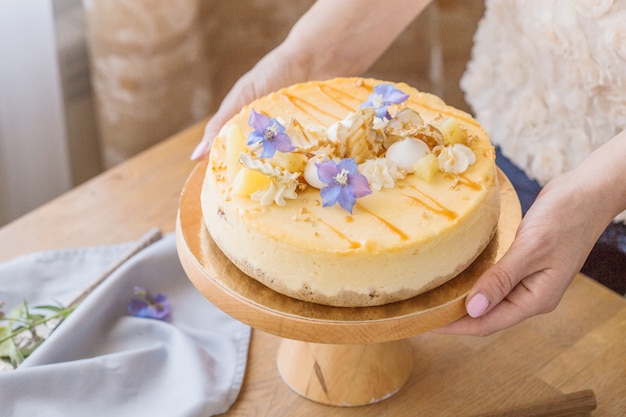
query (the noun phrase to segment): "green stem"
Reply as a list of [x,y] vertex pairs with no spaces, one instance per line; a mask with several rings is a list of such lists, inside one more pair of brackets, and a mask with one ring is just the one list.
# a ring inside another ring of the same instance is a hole
[[0,344],[1,344],[10,339],[25,331],[31,330],[38,326],[56,318],[65,317],[71,313],[76,307],[70,307],[52,315],[41,319],[19,328],[10,334],[5,337],[0,339]]

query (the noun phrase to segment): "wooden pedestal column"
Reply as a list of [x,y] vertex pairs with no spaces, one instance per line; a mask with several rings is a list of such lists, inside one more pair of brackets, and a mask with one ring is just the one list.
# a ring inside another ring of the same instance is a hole
[[319,403],[338,406],[359,406],[379,402],[391,396],[402,388],[408,380],[413,368],[412,349],[408,339],[384,343],[355,345],[347,344],[320,344],[284,339],[279,347],[277,364],[281,376],[291,389],[304,397]]

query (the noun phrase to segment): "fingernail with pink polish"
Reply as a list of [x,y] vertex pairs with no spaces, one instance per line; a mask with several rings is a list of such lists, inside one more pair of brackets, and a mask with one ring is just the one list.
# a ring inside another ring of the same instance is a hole
[[478,317],[484,314],[487,309],[489,305],[489,301],[482,293],[477,293],[469,300],[466,307],[468,314],[472,317]]
[[192,154],[190,160],[195,160],[200,158],[205,155],[209,145],[209,142],[203,140],[197,145]]

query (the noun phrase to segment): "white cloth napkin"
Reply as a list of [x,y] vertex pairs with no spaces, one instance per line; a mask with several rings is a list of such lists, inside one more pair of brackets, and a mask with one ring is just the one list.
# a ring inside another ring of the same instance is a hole
[[[226,412],[235,400],[240,390],[245,370],[250,337],[250,328],[220,311],[198,292],[187,278],[178,260],[174,235],[167,235],[129,260],[84,300],[38,349],[15,370],[0,372],[0,416],[61,416],[65,417],[130,416],[209,416]],[[30,306],[70,300],[103,272],[128,249],[129,243],[109,246],[63,250],[30,254],[0,265],[0,299],[6,302],[2,310],[6,313],[26,300]],[[129,316],[125,303],[132,297],[135,286],[166,295],[171,303],[170,319],[166,321]]]

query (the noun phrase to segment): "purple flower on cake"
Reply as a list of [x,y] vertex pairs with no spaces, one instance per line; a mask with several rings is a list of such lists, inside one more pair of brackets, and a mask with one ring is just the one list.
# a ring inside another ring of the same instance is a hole
[[388,106],[392,104],[400,104],[408,99],[409,95],[389,84],[380,84],[375,86],[373,92],[361,106],[361,108],[372,107],[375,109],[376,118],[385,119],[392,119],[387,109]]
[[137,317],[158,319],[163,320],[169,315],[171,307],[168,299],[165,295],[158,293],[153,296],[150,292],[143,288],[135,285],[134,290],[134,297],[127,304],[127,309],[130,314]]
[[340,206],[351,213],[357,198],[370,194],[372,192],[367,181],[366,177],[358,173],[356,161],[351,158],[346,158],[337,163],[332,160],[316,164],[319,179],[324,183],[329,184],[320,190],[324,207],[331,206],[338,202]]
[[261,143],[264,148],[260,157],[265,158],[269,158],[273,157],[276,151],[289,152],[295,149],[292,145],[290,138],[285,132],[285,127],[274,118],[270,118],[252,109],[248,123],[254,130],[249,133],[247,144],[249,146]]

